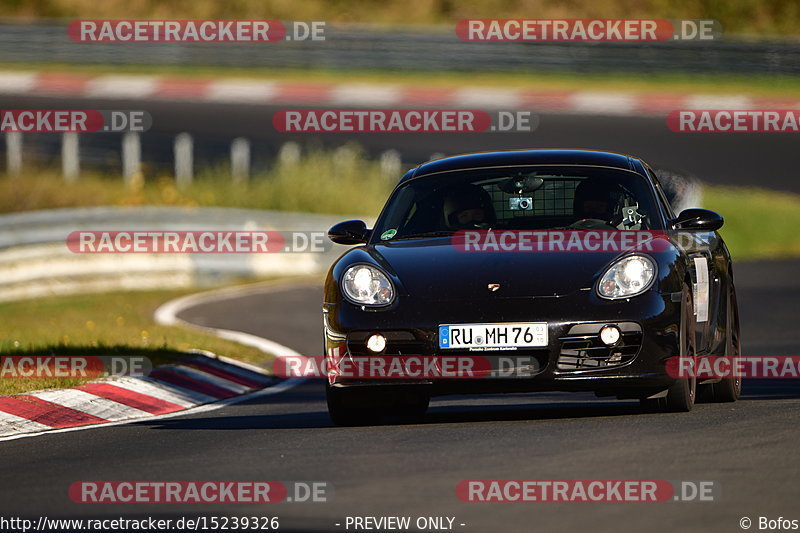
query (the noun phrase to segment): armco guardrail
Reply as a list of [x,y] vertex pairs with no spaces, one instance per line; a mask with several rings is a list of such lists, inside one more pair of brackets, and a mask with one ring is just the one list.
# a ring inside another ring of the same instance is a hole
[[721,40],[690,42],[671,41],[652,43],[611,42],[602,43],[463,42],[456,36],[454,27],[393,28],[353,25],[326,25],[324,41],[284,41],[266,44],[158,43],[75,43],[67,37],[67,21],[49,21],[44,24],[16,24],[7,19],[0,27],[0,61],[28,66],[32,63],[181,65],[218,65],[248,67],[305,67],[354,69],[496,71],[515,71],[538,72],[567,70],[581,72],[626,71],[630,72],[777,73],[800,74],[800,44],[784,42],[752,42],[724,36]]
[[[228,208],[138,207],[99,207],[47,210],[0,215],[0,302],[47,296],[90,292],[210,286],[237,279],[273,276],[290,276],[320,274],[348,247],[330,244],[325,252],[188,254],[152,253],[81,254],[72,252],[67,245],[67,238],[72,231],[237,231],[272,231],[316,232],[325,231],[339,221],[355,217]],[[697,179],[660,171],[659,175],[676,212],[701,205],[701,189]],[[367,219],[367,225],[375,221]]]
[[324,252],[249,254],[168,254],[143,253],[127,254],[77,254],[69,250],[65,241],[70,232],[81,230],[109,231],[132,230],[190,231],[197,230],[232,231],[236,230],[253,231],[283,230],[300,232],[325,231],[333,224],[348,217],[338,216],[222,208],[128,207],[97,207],[27,212],[0,216],[0,302],[44,296],[103,291],[210,286],[235,279],[277,276],[321,274],[346,247],[334,245]]

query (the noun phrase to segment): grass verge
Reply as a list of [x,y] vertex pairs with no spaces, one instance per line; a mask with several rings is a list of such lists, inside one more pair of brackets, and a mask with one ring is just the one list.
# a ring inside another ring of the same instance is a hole
[[[200,348],[248,362],[261,363],[270,360],[270,356],[258,350],[200,332],[178,327],[167,327],[156,324],[152,317],[154,310],[163,303],[194,291],[147,291],[143,292],[120,292],[47,298],[3,304],[0,308],[0,355],[86,355],[90,356],[133,355],[149,357],[154,366],[176,361],[187,349]],[[48,378],[0,378],[0,395],[5,395],[50,388],[63,388],[75,386],[88,380]]]
[[18,178],[0,177],[0,213],[70,207],[112,205],[122,206],[167,205],[191,207],[202,206],[214,206],[340,214],[376,215],[392,189],[398,176],[385,176],[378,162],[368,160],[360,154],[357,147],[346,146],[332,151],[310,151],[296,162],[278,162],[268,171],[253,176],[248,184],[233,185],[229,169],[224,167],[201,170],[192,184],[182,190],[176,187],[174,178],[168,175],[140,176],[132,187],[125,187],[121,178],[89,173],[85,174],[75,183],[65,183],[54,170],[32,171]]
[[726,222],[720,231],[735,261],[800,257],[800,195],[794,193],[753,188],[714,186],[705,186],[703,192],[704,206],[723,215]]

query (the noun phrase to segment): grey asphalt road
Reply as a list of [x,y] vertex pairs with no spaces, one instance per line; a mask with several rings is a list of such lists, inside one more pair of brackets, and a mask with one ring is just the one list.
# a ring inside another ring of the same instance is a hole
[[[281,394],[265,396],[206,413],[0,443],[0,516],[99,517],[230,515],[280,516],[283,531],[343,531],[346,516],[386,515],[455,517],[455,531],[478,532],[585,531],[740,531],[739,519],[748,516],[757,524],[759,516],[800,518],[797,452],[800,394],[797,380],[746,382],[744,398],[735,404],[699,405],[689,414],[642,413],[636,404],[573,394],[501,395],[436,399],[423,423],[359,428],[334,428],[327,417],[321,383],[309,382]],[[669,133],[662,119],[544,115],[536,133],[436,136],[370,135],[353,137],[372,152],[395,147],[409,163],[424,160],[433,152],[455,153],[483,149],[527,147],[565,147],[610,149],[640,155],[657,166],[692,173],[708,182],[800,191],[794,168],[795,135],[691,135]],[[278,144],[291,138],[272,130],[271,114],[278,108],[172,102],[152,103],[9,96],[0,96],[0,108],[148,109],[154,117],[154,129],[143,137],[143,156],[169,162],[172,135],[183,130],[195,134],[197,158],[224,158],[231,138],[242,135],[252,138],[257,165],[274,156]],[[331,502],[259,506],[79,505],[71,502],[66,491],[78,480],[248,479],[326,481],[336,487]],[[456,499],[455,484],[465,479],[656,479],[716,482],[722,491],[715,502],[639,504],[469,504]],[[194,323],[250,332],[287,345],[305,354],[321,352],[321,297],[319,284],[266,293],[259,292],[189,308],[182,316]],[[799,261],[736,265],[745,349],[747,355],[796,355],[800,352]],[[95,161],[114,160],[120,137],[100,135],[82,140],[82,150]],[[25,142],[45,161],[57,153],[58,137],[30,135]],[[340,134],[312,138],[294,136],[299,141],[339,145],[351,139]]]
[[[390,148],[399,151],[405,164],[411,166],[427,160],[434,153],[455,154],[481,150],[527,148],[584,148],[609,150],[641,156],[655,167],[692,174],[709,183],[765,187],[800,192],[800,184],[792,157],[798,141],[793,134],[691,134],[669,132],[663,118],[542,114],[539,128],[533,133],[429,134],[333,134],[321,135],[280,133],[272,126],[272,114],[279,109],[299,109],[298,105],[262,106],[181,102],[145,102],[134,100],[105,100],[34,96],[0,95],[0,109],[145,109],[153,116],[153,128],[142,136],[142,156],[149,172],[172,170],[172,140],[177,133],[188,132],[195,137],[195,159],[197,165],[226,163],[231,140],[240,136],[251,138],[254,170],[270,165],[282,143],[293,139],[303,145],[340,146],[349,141],[357,142],[373,155]],[[86,166],[104,168],[119,172],[121,135],[96,133],[82,136],[81,147]],[[26,134],[24,143],[31,158],[42,164],[59,164],[60,137],[52,134]],[[0,156],[5,147],[0,145]]]
[[[278,516],[285,531],[343,531],[346,516],[455,516],[455,532],[580,531],[738,531],[741,517],[798,518],[797,428],[800,421],[800,389],[797,380],[746,382],[744,398],[735,404],[700,404],[689,414],[642,413],[636,404],[577,394],[500,395],[436,399],[423,423],[356,428],[332,428],[326,413],[322,385],[312,381],[278,395],[259,398],[208,413],[1,443],[0,466],[4,481],[0,493],[0,515],[100,517],[230,515]],[[260,506],[78,505],[69,500],[66,489],[76,480],[130,480],[221,479],[313,480],[330,482],[336,490],[328,503],[284,503]],[[619,503],[462,503],[454,495],[457,482],[468,479],[649,479],[715,481],[721,490],[715,502]],[[320,285],[310,285],[248,295],[197,305],[180,316],[197,324],[236,329],[267,337],[309,354],[320,352]],[[800,351],[797,305],[800,296],[799,261],[739,264],[736,271],[743,326],[744,352],[748,355],[789,355]]]

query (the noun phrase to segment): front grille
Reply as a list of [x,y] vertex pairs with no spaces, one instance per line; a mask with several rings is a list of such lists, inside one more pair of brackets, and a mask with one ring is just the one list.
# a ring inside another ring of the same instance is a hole
[[[642,330],[638,323],[631,322],[580,324],[571,327],[566,335],[559,338],[560,350],[557,368],[561,371],[595,370],[623,365],[633,360],[640,350],[642,341]],[[606,325],[613,325],[619,328],[622,334],[619,343],[614,346],[606,346],[599,338],[599,330]]]

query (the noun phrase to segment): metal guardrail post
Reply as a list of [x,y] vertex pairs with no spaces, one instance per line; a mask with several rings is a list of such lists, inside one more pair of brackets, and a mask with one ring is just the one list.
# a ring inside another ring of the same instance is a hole
[[281,164],[296,164],[300,162],[301,150],[299,144],[292,141],[288,141],[283,144],[279,150],[278,155],[278,159]]
[[249,179],[250,173],[250,143],[246,138],[240,137],[233,140],[231,144],[230,156],[231,160],[231,171],[234,183],[244,183]]
[[191,135],[187,133],[181,133],[176,136],[174,144],[175,175],[177,188],[183,188],[189,185],[193,180],[193,140]]
[[19,176],[22,171],[22,134],[19,132],[8,132],[5,134],[6,146],[6,167],[8,175],[15,177]]
[[132,186],[136,178],[141,172],[141,151],[139,134],[135,132],[128,132],[123,135],[122,142],[122,157],[123,179],[126,186]]
[[80,170],[79,139],[78,133],[74,132],[67,132],[63,134],[61,150],[62,166],[62,174],[66,182],[75,182],[79,176]]

